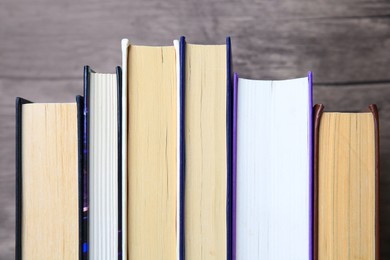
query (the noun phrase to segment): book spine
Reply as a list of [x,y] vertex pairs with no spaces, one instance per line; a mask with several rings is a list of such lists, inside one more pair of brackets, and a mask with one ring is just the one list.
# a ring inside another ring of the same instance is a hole
[[232,227],[232,259],[235,260],[236,256],[236,174],[237,164],[236,166],[237,160],[237,103],[238,87],[237,89],[238,83],[238,77],[236,73],[234,73],[233,86],[233,142],[232,147],[233,145],[232,172]]
[[312,260],[313,258],[313,127],[312,129],[313,123],[313,112],[312,89],[312,73],[310,70],[308,73],[308,104],[309,118],[308,127],[309,137],[308,135],[309,140],[308,141],[309,145],[308,150],[309,148],[309,186],[310,184],[309,191],[309,246],[309,259]]
[[83,125],[84,121],[83,110],[83,97],[78,95],[76,96],[77,112],[77,120],[78,150],[78,211],[79,245],[79,259],[82,260],[83,258],[83,201]]
[[88,193],[88,188],[89,184],[88,180],[89,168],[89,115],[88,111],[89,107],[90,77],[91,70],[90,70],[89,66],[84,66],[84,88],[83,93],[84,91],[83,114],[84,118],[83,127],[83,212],[82,235],[82,260],[88,260],[88,221],[89,207],[88,198],[89,200]]
[[22,194],[22,108],[23,104],[32,103],[32,102],[22,98],[18,97],[16,99],[16,210],[15,237],[16,241],[15,242],[15,260],[22,260],[22,205],[23,201]]
[[313,231],[313,237],[312,260],[318,260],[318,163],[319,155],[318,157],[319,145],[319,132],[320,122],[324,107],[322,104],[316,104],[313,109],[313,167],[313,223],[312,227]]
[[184,134],[185,112],[185,59],[185,52],[186,44],[185,37],[181,35],[179,45],[180,73],[180,87],[179,91],[180,99],[180,133],[179,131],[180,139],[180,167],[179,169],[180,173],[179,186],[180,192],[179,190],[180,209],[179,207],[180,212],[179,227],[180,231],[179,246],[179,260],[185,260],[185,247],[184,212],[185,190],[185,138]]
[[122,203],[122,173],[123,175],[122,166],[122,71],[120,66],[116,67],[117,91],[117,98],[118,102],[117,115],[118,119],[117,120],[118,128],[117,126],[118,146],[118,202],[118,260],[122,260],[122,246],[123,248],[122,241],[122,210],[123,212]]
[[375,259],[378,260],[380,259],[380,225],[379,212],[380,186],[380,161],[379,138],[379,116],[377,106],[374,104],[372,104],[368,107],[371,112],[373,116],[374,123],[375,139]]
[[231,66],[232,62],[231,57],[231,40],[229,36],[226,40],[226,79],[226,131],[227,163],[227,189],[226,208],[226,212],[227,246],[227,259],[230,260],[232,259],[232,177],[233,145],[232,147],[233,139],[233,93],[232,82]]

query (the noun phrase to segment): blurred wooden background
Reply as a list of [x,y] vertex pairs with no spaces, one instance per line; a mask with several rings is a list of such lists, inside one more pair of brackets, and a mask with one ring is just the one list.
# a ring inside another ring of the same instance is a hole
[[234,70],[242,77],[262,79],[281,79],[305,76],[308,70],[314,71],[314,101],[324,103],[329,110],[360,110],[375,102],[379,107],[381,139],[381,196],[380,200],[381,250],[382,259],[390,259],[390,127],[390,2],[386,0],[280,0],[273,1],[259,0],[234,1],[206,0],[97,1],[93,0],[82,1],[70,0],[56,1],[44,0],[0,0],[0,259],[14,259],[15,199],[15,97],[20,96],[38,102],[73,102],[76,94],[81,94],[83,65],[88,64],[100,72],[114,72],[114,66],[121,64],[120,39],[127,36],[133,44],[170,45],[174,39],[184,34],[190,43],[224,43],[226,34],[232,36]]

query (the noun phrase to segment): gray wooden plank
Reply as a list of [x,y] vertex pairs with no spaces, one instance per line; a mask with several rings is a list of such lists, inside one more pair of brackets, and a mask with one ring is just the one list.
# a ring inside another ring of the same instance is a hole
[[128,37],[136,44],[171,44],[172,40],[182,35],[187,35],[190,41],[205,43],[222,43],[225,35],[231,35],[233,39],[234,62],[236,70],[244,77],[279,78],[302,76],[308,70],[312,70],[316,73],[315,82],[324,82],[389,80],[388,69],[390,62],[390,55],[387,50],[390,46],[390,19],[388,15],[390,6],[388,2],[374,1],[357,4],[353,1],[345,0],[337,2],[284,0],[276,3],[270,1],[227,3],[216,1],[209,2],[201,8],[197,1],[137,1],[121,2],[117,0],[98,4],[93,1],[72,3],[73,0],[50,4],[45,0],[32,3],[23,1],[3,3],[0,12],[0,23],[5,25],[0,30],[1,39],[0,52],[1,57],[0,76],[11,77],[44,78],[48,77],[65,78],[76,78],[79,74],[79,67],[86,63],[96,66],[98,70],[112,70],[113,66],[120,63],[119,42],[122,37]]

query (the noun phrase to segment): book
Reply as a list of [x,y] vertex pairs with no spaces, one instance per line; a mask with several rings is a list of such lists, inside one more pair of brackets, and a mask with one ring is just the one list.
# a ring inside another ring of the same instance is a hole
[[81,258],[81,214],[82,210],[80,202],[82,198],[81,185],[81,173],[82,155],[81,151],[82,117],[82,99],[78,95],[76,99],[77,103],[34,103],[21,98],[16,98],[16,248],[15,259],[46,259],[61,258],[72,259]]
[[305,77],[285,80],[256,80],[240,78],[232,73],[231,42],[227,36],[225,44],[214,45],[190,44],[183,36],[170,46],[144,46],[130,44],[128,39],[121,40],[122,67],[117,67],[115,73],[97,73],[88,66],[84,67],[83,96],[76,96],[76,103],[34,103],[22,98],[16,100],[16,259],[146,259],[297,259],[301,260],[344,259],[379,259],[379,120],[376,105],[369,105],[369,112],[324,112],[324,105],[312,105],[312,72]]
[[231,185],[232,169],[231,165],[232,123],[232,92],[230,68],[230,38],[226,38],[226,44],[216,45],[207,45],[187,44],[182,36],[180,42],[180,105],[180,137],[182,148],[180,155],[180,193],[181,205],[180,222],[182,233],[180,248],[181,256],[187,259],[231,259]]
[[233,164],[233,259],[312,259],[312,109],[312,77],[310,71],[307,77],[285,80],[254,80],[239,78],[234,74]]
[[84,190],[83,207],[83,259],[98,259],[102,257],[106,259],[121,259],[122,255],[121,231],[122,219],[122,166],[121,162],[122,142],[122,104],[121,67],[116,67],[116,73],[97,73],[85,65],[84,70],[84,136],[83,145],[84,150],[83,173]]
[[369,112],[324,112],[324,106],[320,104],[314,107],[314,209],[314,259],[379,259],[379,126],[378,111],[376,105],[369,105]]
[[178,153],[177,124],[178,105],[177,62],[175,46],[143,46],[133,45],[127,40],[122,40],[123,96],[124,112],[127,116],[123,116],[123,146],[127,147],[122,150],[124,170],[128,173],[123,176],[123,183],[127,185],[124,189],[123,207],[127,209],[123,214],[124,223],[123,228],[123,250],[125,259],[178,259],[178,248],[177,205],[178,201],[177,184],[177,157]]

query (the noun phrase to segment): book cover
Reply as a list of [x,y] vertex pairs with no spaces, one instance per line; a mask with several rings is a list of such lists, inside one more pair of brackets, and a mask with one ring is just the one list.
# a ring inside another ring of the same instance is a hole
[[18,97],[16,99],[16,221],[15,226],[16,230],[15,239],[16,239],[15,244],[15,259],[22,260],[22,204],[23,200],[22,191],[22,176],[23,178],[22,171],[22,105],[25,104],[31,103],[31,101]]

